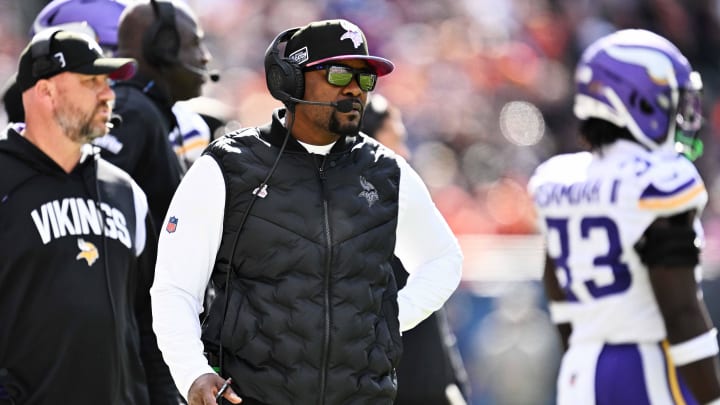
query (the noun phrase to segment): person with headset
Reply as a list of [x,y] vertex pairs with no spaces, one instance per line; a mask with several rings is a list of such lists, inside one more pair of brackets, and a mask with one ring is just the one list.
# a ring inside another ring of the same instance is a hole
[[[50,27],[64,30],[84,33],[95,39],[101,47],[105,55],[112,56],[117,48],[117,26],[120,15],[130,0],[52,0],[38,13],[30,29],[30,37]],[[13,75],[6,82],[3,88],[3,102],[9,122],[24,122],[24,113],[21,95]]]
[[[32,24],[31,35],[45,28],[53,27],[85,33],[95,38],[108,56],[114,55],[117,50],[117,34],[119,17],[130,2],[129,0],[53,0],[40,11]],[[186,165],[192,164],[209,142],[212,131],[204,116],[192,110],[181,103],[175,103],[172,108],[177,124],[170,134],[170,141],[179,159]],[[20,95],[13,76],[7,80],[3,90],[3,101],[9,122],[23,122],[24,116]],[[122,117],[118,114],[114,114],[113,122],[116,129],[122,123]],[[220,75],[215,72],[207,72],[211,79],[217,81]],[[101,137],[95,142],[101,145],[105,145],[106,139]]]
[[641,29],[623,29],[599,38],[585,49],[576,68],[574,113],[580,121],[580,134],[590,150],[551,157],[537,168],[527,186],[534,200],[542,233],[545,238],[546,262],[543,278],[552,319],[557,325],[565,351],[557,380],[557,404],[562,405],[587,404],[608,405],[639,404],[720,404],[720,368],[717,332],[710,319],[699,286],[701,275],[700,260],[704,237],[700,219],[708,198],[704,183],[690,158],[698,157],[694,141],[702,124],[702,79],[675,45],[660,35]]
[[178,398],[171,377],[159,351],[152,331],[149,290],[153,275],[156,249],[156,234],[151,225],[146,196],[128,174],[101,158],[90,142],[108,131],[114,97],[109,80],[128,79],[137,67],[133,59],[104,57],[100,46],[90,37],[80,33],[52,29],[39,32],[23,50],[18,63],[17,82],[25,109],[25,122],[12,124],[0,138],[0,277],[0,404],[25,404],[42,405],[63,402],[78,405],[93,404],[176,405]]
[[[410,329],[443,305],[457,287],[461,278],[462,254],[458,243],[417,173],[401,158],[375,140],[359,133],[365,102],[381,76],[389,74],[395,67],[388,59],[370,55],[364,33],[348,20],[324,20],[284,31],[273,40],[265,54],[266,82],[271,95],[285,104],[273,112],[271,122],[258,128],[243,128],[215,140],[186,174],[170,205],[160,240],[155,280],[151,290],[155,332],[164,358],[180,391],[191,405],[213,404],[221,397],[233,403],[282,405],[391,404],[396,396],[396,369],[402,353],[401,331]],[[390,261],[394,254],[402,260],[411,275],[405,287],[398,292]],[[211,279],[217,293],[202,327],[197,316],[203,309],[205,287]]]
[[[455,343],[456,339],[450,327],[444,308],[440,308],[412,329],[402,334],[403,356],[398,369],[398,392],[395,405],[429,404],[438,405],[459,405],[466,404],[470,389],[467,373]],[[400,109],[393,105],[382,94],[374,93],[368,97],[362,120],[361,131],[390,149],[406,160],[410,160],[411,154],[407,144],[407,133]],[[393,256],[391,263],[398,287],[402,288],[406,283],[409,275],[398,258]]]
[[[134,2],[123,11],[119,22],[117,55],[121,57],[132,57],[138,61],[138,71],[131,79],[116,82],[113,87],[116,93],[115,111],[122,117],[122,123],[95,143],[103,148],[102,156],[128,172],[138,183],[148,196],[152,216],[158,232],[171,198],[190,162],[178,157],[169,138],[186,120],[180,119],[174,114],[173,107],[177,101],[189,99],[200,95],[203,84],[210,80],[217,80],[217,75],[206,68],[211,56],[203,41],[203,32],[193,11],[185,3],[153,0],[149,2]],[[206,143],[209,138],[209,131],[205,124],[207,135]]]

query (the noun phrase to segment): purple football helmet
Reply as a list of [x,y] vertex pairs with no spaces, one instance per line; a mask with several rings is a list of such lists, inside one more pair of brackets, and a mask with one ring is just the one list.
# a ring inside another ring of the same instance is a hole
[[50,27],[56,27],[68,30],[89,33],[107,51],[114,52],[117,48],[117,36],[119,17],[128,4],[130,0],[53,0],[42,9],[34,21],[31,30],[31,35]]
[[603,37],[593,43],[584,51],[575,73],[576,90],[574,113],[579,119],[598,118],[628,129],[637,141],[652,150],[674,146],[676,131],[692,136],[699,130],[702,123],[701,93],[702,83],[699,73],[693,71],[686,57],[668,40],[647,30],[635,29],[624,29]]

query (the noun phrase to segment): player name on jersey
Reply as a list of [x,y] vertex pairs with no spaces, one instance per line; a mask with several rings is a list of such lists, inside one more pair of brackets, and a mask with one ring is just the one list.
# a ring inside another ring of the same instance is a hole
[[600,201],[602,181],[599,179],[595,179],[585,182],[579,182],[571,184],[551,183],[543,184],[538,187],[534,196],[535,201],[539,206],[544,207],[551,205],[559,205],[566,204],[573,205],[589,203],[596,203]]

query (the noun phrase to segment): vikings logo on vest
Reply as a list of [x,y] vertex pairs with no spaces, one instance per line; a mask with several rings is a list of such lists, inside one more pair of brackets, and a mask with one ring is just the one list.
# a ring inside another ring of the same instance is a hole
[[80,253],[76,256],[76,260],[85,259],[89,267],[93,265],[99,257],[99,253],[95,245],[89,242],[86,242],[84,239],[80,238],[78,240],[78,248],[80,249]]
[[360,176],[359,180],[362,187],[364,191],[358,194],[358,196],[365,198],[370,208],[373,204],[379,200],[379,197],[376,189],[373,184],[372,184],[366,179],[362,176]]

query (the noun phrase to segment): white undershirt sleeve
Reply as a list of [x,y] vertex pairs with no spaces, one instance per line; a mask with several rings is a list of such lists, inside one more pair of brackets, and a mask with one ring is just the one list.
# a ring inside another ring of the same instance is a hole
[[461,278],[463,257],[458,241],[432,200],[429,192],[419,176],[404,159],[400,158],[399,162],[401,171],[399,197],[399,210],[395,254],[399,258],[410,275],[406,285],[398,294],[400,330],[405,331],[412,328],[441,307],[458,286]]
[[[172,200],[160,234],[154,283],[151,289],[153,326],[163,357],[180,392],[186,400],[191,384],[202,374],[214,372],[203,353],[199,315],[203,308],[205,291],[211,275],[222,234],[226,190],[222,173],[215,159],[207,155],[201,157],[194,163],[181,182]],[[173,226],[167,227],[170,220],[177,223]]]

